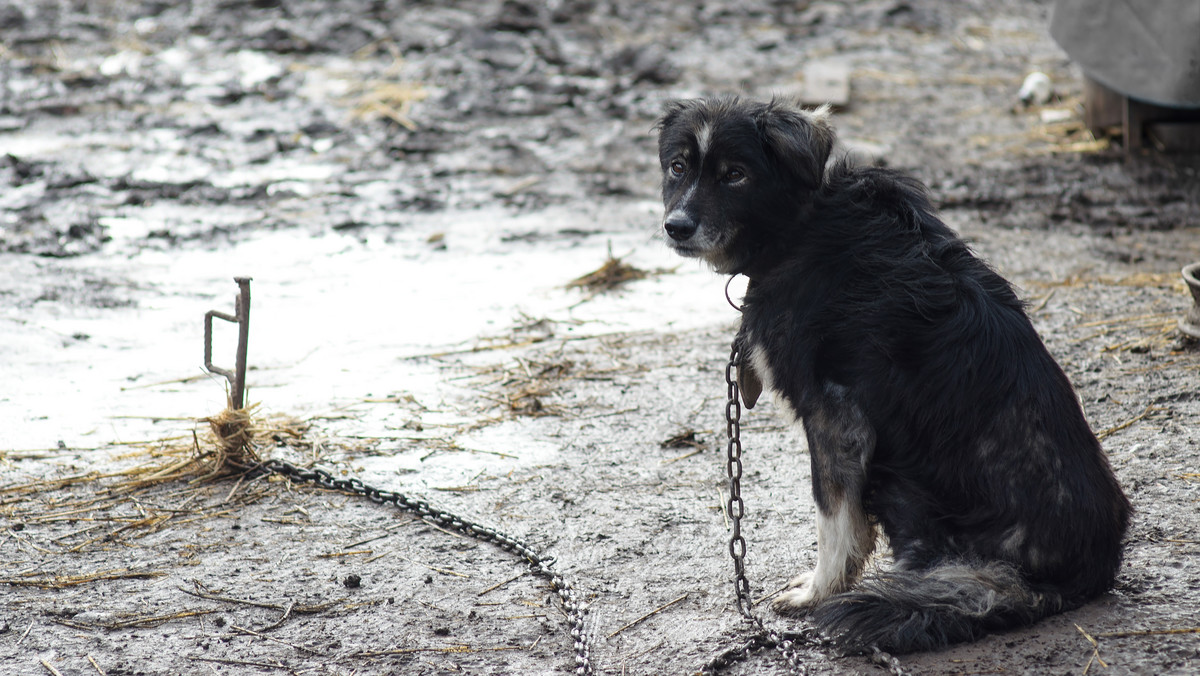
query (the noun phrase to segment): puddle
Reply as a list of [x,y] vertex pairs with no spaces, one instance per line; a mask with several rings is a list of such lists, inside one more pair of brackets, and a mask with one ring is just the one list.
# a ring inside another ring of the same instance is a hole
[[[168,251],[145,249],[124,258],[95,254],[62,261],[52,270],[32,265],[28,271],[34,284],[68,269],[76,279],[94,277],[115,280],[129,307],[102,308],[39,302],[6,311],[0,355],[16,382],[37,382],[28,391],[0,396],[0,418],[9,420],[4,449],[87,448],[183,433],[191,424],[177,420],[215,413],[224,405],[224,380],[202,376],[202,318],[207,309],[233,312],[234,276],[252,276],[249,397],[266,410],[306,417],[375,397],[403,394],[432,409],[464,396],[462,388],[444,381],[454,371],[423,356],[470,349],[505,337],[516,325],[534,318],[552,321],[558,338],[644,331],[673,332],[734,320],[722,292],[723,280],[693,262],[679,260],[652,237],[658,206],[645,202],[621,215],[645,221],[645,229],[577,235],[595,222],[575,222],[564,209],[517,217],[499,210],[429,215],[403,230],[370,229],[354,236],[334,232],[315,236],[296,230],[262,232],[234,246]],[[643,270],[672,270],[590,298],[582,290],[566,288],[567,282],[599,267],[611,252]],[[374,431],[403,426],[405,412],[370,405],[355,411],[356,422],[331,421],[329,433]],[[236,326],[214,321],[214,363],[232,368]],[[149,222],[109,218],[114,247],[145,235]],[[421,466],[459,462],[452,454]],[[476,440],[504,445],[499,437]],[[542,462],[542,455],[521,462]]]

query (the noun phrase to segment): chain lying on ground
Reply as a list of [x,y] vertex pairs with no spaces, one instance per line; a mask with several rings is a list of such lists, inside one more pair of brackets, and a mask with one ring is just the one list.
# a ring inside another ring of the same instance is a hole
[[374,488],[355,478],[337,479],[327,472],[317,469],[307,470],[279,460],[268,460],[260,465],[261,469],[284,477],[295,483],[310,483],[322,488],[343,491],[363,496],[379,504],[390,503],[437,525],[495,545],[502,549],[516,554],[529,562],[533,573],[547,580],[562,602],[574,643],[576,668],[575,673],[579,676],[590,676],[593,672],[590,657],[590,647],[585,625],[587,609],[569,582],[552,569],[554,558],[540,555],[519,539],[437,508],[422,500],[409,497],[400,493]]
[[[521,540],[435,507],[425,501],[367,485],[357,478],[339,479],[320,469],[306,470],[281,460],[268,460],[258,466],[259,470],[276,474],[296,483],[309,483],[322,488],[358,494],[380,504],[390,503],[444,528],[450,529],[516,554],[528,562],[533,573],[547,580],[562,602],[574,644],[577,676],[593,675],[586,625],[586,608],[569,582],[552,569],[554,558],[541,556]],[[746,510],[740,492],[740,481],[743,472],[740,433],[741,404],[734,370],[739,366],[741,357],[739,340],[734,340],[725,373],[727,388],[726,417],[728,441],[727,464],[729,495],[726,505],[733,529],[728,549],[734,562],[736,600],[740,614],[757,628],[758,632],[740,645],[718,654],[701,669],[701,674],[714,674],[734,664],[748,659],[755,651],[772,647],[779,651],[797,674],[806,674],[807,670],[800,660],[800,646],[821,649],[831,644],[811,628],[800,631],[778,631],[770,628],[754,612],[749,582],[745,572],[746,541],[741,532],[741,522]],[[876,648],[868,658],[895,676],[906,676],[898,660]]]
[[[742,356],[739,339],[734,339],[730,359],[726,366],[727,399],[725,412],[728,442],[727,451],[727,471],[729,495],[726,506],[732,525],[729,551],[734,563],[734,580],[737,604],[740,614],[757,627],[758,633],[741,645],[721,653],[708,662],[701,670],[702,674],[714,674],[738,662],[747,660],[752,653],[765,648],[774,647],[788,662],[796,674],[807,674],[798,652],[801,645],[821,649],[831,645],[812,628],[797,632],[782,632],[768,628],[763,620],[753,612],[753,602],[748,579],[745,572],[746,541],[741,532],[741,520],[746,511],[740,492],[740,481],[743,472],[740,433],[741,406],[739,389],[734,371],[739,367]],[[898,661],[892,656],[875,648],[869,658],[874,663],[887,669],[894,676],[907,676]]]

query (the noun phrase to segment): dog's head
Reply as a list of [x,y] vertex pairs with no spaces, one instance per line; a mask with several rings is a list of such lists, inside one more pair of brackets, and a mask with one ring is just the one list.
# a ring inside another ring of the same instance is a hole
[[669,245],[680,255],[701,258],[719,272],[729,274],[744,271],[759,252],[779,242],[779,236],[796,227],[800,211],[819,187],[836,135],[827,120],[827,107],[810,112],[777,98],[769,102],[752,102],[734,98],[680,100],[670,104],[657,126],[665,212],[663,230]]

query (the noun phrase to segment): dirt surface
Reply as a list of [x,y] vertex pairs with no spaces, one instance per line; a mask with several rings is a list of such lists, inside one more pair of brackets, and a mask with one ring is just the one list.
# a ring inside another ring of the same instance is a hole
[[[834,64],[851,72],[851,101],[834,119],[847,145],[926,180],[947,221],[1019,287],[1051,352],[1064,364],[1136,510],[1117,588],[1088,607],[944,652],[900,657],[909,674],[1188,674],[1200,671],[1200,395],[1200,352],[1174,329],[1190,302],[1177,271],[1200,257],[1200,193],[1196,158],[1131,157],[1081,132],[1078,73],[1046,35],[1048,6],[1024,1],[885,0],[854,3],[559,0],[555,2],[0,2],[0,361],[6,376],[0,398],[0,672],[7,674],[558,674],[573,670],[572,643],[557,596],[514,555],[361,498],[272,479],[149,482],[151,470],[188,457],[199,418],[222,410],[225,382],[201,373],[201,320],[205,310],[233,311],[234,275],[253,276],[250,397],[277,424],[262,452],[421,498],[524,539],[550,556],[589,604],[588,633],[598,674],[689,673],[751,633],[734,608],[724,511],[724,365],[737,318],[724,299],[724,280],[670,255],[657,240],[657,173],[652,125],[665,100],[681,96],[802,91],[804,67]],[[766,404],[745,417],[748,569],[756,597],[770,594],[816,559],[804,441]],[[812,674],[886,673],[870,660],[807,646],[800,657]],[[1049,73],[1059,96],[1044,106],[1020,107],[1015,92],[1031,70]],[[769,650],[725,673],[790,674]],[[231,366],[234,330],[218,326],[215,362]]]

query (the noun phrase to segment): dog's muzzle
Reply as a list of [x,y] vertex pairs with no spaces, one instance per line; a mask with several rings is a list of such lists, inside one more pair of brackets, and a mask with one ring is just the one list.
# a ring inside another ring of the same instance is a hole
[[663,227],[668,236],[674,241],[681,242],[688,240],[698,231],[699,224],[685,213],[678,211],[674,211],[664,220]]

